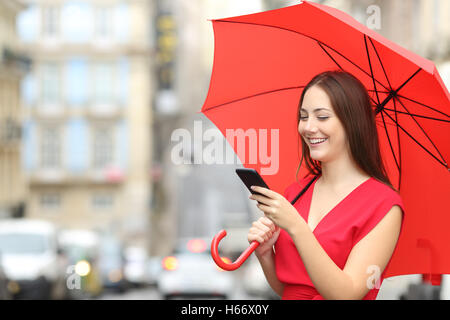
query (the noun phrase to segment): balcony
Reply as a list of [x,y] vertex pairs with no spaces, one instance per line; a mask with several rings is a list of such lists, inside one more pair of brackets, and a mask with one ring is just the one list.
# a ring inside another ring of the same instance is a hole
[[24,73],[28,72],[30,69],[31,64],[31,60],[29,57],[7,47],[4,47],[0,52],[0,60],[3,64],[12,66]]
[[39,168],[41,169],[36,169],[31,172],[29,178],[31,185],[62,185],[67,184],[69,180],[68,178],[69,176],[67,171],[61,168]]
[[39,168],[32,170],[29,174],[29,178],[31,185],[37,186],[46,185],[56,185],[60,186],[65,185],[117,185],[123,183],[126,177],[123,169],[113,166],[101,169],[90,169],[77,172],[78,171],[73,171],[63,168],[54,168],[50,169],[44,168]]
[[121,107],[118,103],[114,102],[97,102],[93,101],[86,109],[86,112],[88,117],[97,118],[107,118],[107,119],[120,117],[121,115],[122,108]]

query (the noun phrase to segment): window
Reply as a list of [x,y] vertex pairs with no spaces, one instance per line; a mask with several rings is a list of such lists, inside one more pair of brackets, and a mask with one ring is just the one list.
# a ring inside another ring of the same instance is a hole
[[61,154],[62,150],[61,131],[57,126],[48,126],[42,128],[41,133],[41,164],[43,168],[52,169],[59,168],[61,165]]
[[50,6],[48,7],[44,7],[42,13],[43,11],[42,22],[42,27],[43,35],[47,37],[55,37],[58,35],[60,26],[59,19],[59,8],[54,6]]
[[42,99],[44,104],[54,104],[58,102],[60,97],[60,79],[59,68],[57,63],[52,62],[50,63],[46,63],[42,65]]
[[67,100],[69,104],[74,105],[78,105],[83,104],[87,102],[88,86],[88,81],[89,77],[88,70],[88,64],[85,58],[75,58],[67,60],[65,67],[65,79],[64,83],[65,87],[65,95]]
[[25,42],[32,41],[36,41],[38,34],[38,28],[35,27],[38,25],[40,17],[39,12],[37,5],[32,4],[28,4],[25,10],[20,11],[20,12],[17,16],[17,33],[21,40]]
[[61,9],[61,22],[62,20],[61,33],[65,43],[80,43],[87,42],[92,35],[93,12],[90,1],[63,1]]
[[93,209],[99,209],[97,210],[104,209],[109,209],[113,207],[114,202],[114,198],[112,194],[108,193],[96,193],[92,196],[91,200],[91,204]]
[[96,169],[100,169],[104,168],[113,163],[114,141],[112,128],[109,126],[98,126],[93,129],[92,142],[93,140],[93,167]]
[[0,236],[0,250],[3,254],[20,255],[24,255],[26,254],[31,255],[36,254],[41,255],[45,253],[49,248],[49,243],[48,239],[45,235],[37,233],[29,232],[18,232],[10,231],[8,232],[3,232]]
[[42,208],[47,209],[55,209],[60,208],[61,204],[61,198],[59,193],[55,193],[51,192],[52,193],[43,193],[40,198],[40,204]]
[[114,68],[112,63],[99,63],[94,65],[94,92],[93,97],[95,102],[100,104],[105,103],[111,103],[113,99],[115,78]]
[[111,7],[98,7],[96,11],[95,22],[95,34],[96,38],[105,39],[111,39],[113,34],[113,11]]

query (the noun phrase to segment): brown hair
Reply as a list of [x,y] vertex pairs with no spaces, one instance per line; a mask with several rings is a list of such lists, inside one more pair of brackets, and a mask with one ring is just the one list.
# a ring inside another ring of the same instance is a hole
[[[306,91],[313,86],[318,86],[326,92],[331,102],[333,109],[344,128],[349,144],[351,156],[359,167],[368,175],[386,184],[395,190],[392,185],[387,175],[381,156],[374,114],[370,97],[364,85],[355,77],[349,73],[342,71],[326,71],[315,76],[305,87],[301,95],[298,107],[297,118],[297,124],[300,120],[300,110]],[[305,142],[301,137],[302,145],[302,157],[299,165],[297,169],[296,179],[302,163],[305,159],[305,165],[309,172],[307,176],[311,174],[316,175],[321,174],[322,170],[320,162],[313,160],[310,155],[309,148]]]

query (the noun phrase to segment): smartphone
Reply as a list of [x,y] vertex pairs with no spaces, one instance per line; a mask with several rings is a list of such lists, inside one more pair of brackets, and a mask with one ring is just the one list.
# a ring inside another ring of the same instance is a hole
[[251,186],[260,186],[269,189],[269,188],[263,179],[255,169],[240,168],[235,170],[237,174],[252,194],[261,194],[257,192],[256,192],[251,189]]

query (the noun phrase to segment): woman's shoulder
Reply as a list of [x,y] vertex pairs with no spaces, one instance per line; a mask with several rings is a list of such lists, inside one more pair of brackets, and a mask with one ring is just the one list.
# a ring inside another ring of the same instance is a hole
[[390,186],[383,182],[376,179],[373,176],[368,184],[368,188],[363,188],[363,192],[367,193],[365,198],[364,196],[360,199],[363,200],[369,198],[371,203],[375,206],[382,207],[386,206],[391,207],[394,205],[398,205],[403,211],[404,207],[403,202],[400,193]]
[[371,187],[368,189],[372,192],[380,197],[381,196],[391,198],[401,199],[399,192],[389,185],[373,177],[370,178],[371,183]]
[[356,201],[352,202],[352,206],[355,210],[352,216],[352,225],[356,227],[353,237],[354,245],[358,242],[384,218],[391,210],[393,206],[397,206],[405,213],[403,202],[399,193],[389,185],[372,177],[368,183],[366,188],[362,188],[361,192],[358,197],[352,198]]

